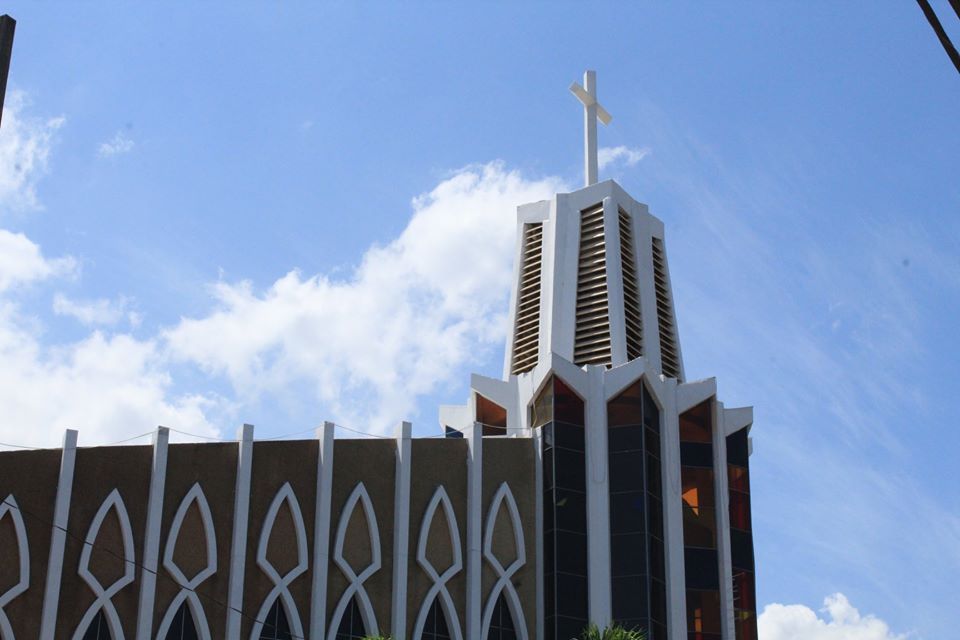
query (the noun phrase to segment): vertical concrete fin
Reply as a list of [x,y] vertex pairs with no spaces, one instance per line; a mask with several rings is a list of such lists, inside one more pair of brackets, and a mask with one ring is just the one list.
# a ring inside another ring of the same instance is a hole
[[61,466],[54,508],[53,525],[41,621],[40,640],[53,640],[55,634],[64,556],[64,551],[70,507],[78,436],[78,431],[68,429],[65,433],[62,451]]
[[469,450],[468,465],[467,502],[467,535],[466,638],[480,638],[482,619],[482,587],[481,583],[482,559],[482,515],[483,511],[482,498],[482,452],[483,444],[481,424],[475,422],[467,437]]
[[250,487],[254,429],[253,425],[244,424],[239,433],[237,470],[234,511],[233,532],[231,550],[227,608],[226,638],[240,638],[242,618],[244,576],[247,547]]
[[412,424],[408,422],[402,422],[397,430],[397,453],[395,479],[394,551],[391,631],[393,640],[405,640],[406,634],[407,580],[409,561],[409,530],[410,508],[411,450]]
[[314,559],[309,638],[322,640],[326,621],[325,617],[326,611],[328,571],[330,558],[329,550],[334,454],[334,439],[335,427],[334,423],[327,421],[317,431],[317,438],[319,443],[314,534]]
[[157,428],[153,438],[153,454],[151,480],[149,492],[143,552],[143,565],[142,569],[136,640],[150,640],[154,615],[155,593],[160,541],[161,518],[163,506],[169,437],[169,430],[162,426]]

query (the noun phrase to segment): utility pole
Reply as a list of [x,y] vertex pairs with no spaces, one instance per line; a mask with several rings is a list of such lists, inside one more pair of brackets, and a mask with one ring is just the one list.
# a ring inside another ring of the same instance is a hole
[[2,109],[5,97],[13,43],[16,24],[16,21],[8,15],[2,15],[0,18],[0,119],[2,119]]

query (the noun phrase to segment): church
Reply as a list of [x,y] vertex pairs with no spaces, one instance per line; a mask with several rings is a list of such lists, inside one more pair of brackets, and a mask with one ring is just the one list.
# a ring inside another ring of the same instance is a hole
[[391,438],[334,438],[335,425],[326,422],[310,440],[256,440],[253,427],[245,424],[232,442],[170,444],[168,429],[158,427],[151,445],[78,447],[78,432],[67,430],[61,449],[0,452],[0,640],[288,640],[348,640],[380,635],[398,640],[571,640],[592,623],[642,629],[650,640],[757,640],[749,471],[752,409],[724,407],[714,379],[686,380],[662,222],[612,180],[598,181],[597,124],[611,119],[597,100],[595,72],[570,87],[584,109],[585,187],[518,207],[514,276],[502,379],[473,375],[466,405],[440,407],[440,435],[414,438],[407,422]]

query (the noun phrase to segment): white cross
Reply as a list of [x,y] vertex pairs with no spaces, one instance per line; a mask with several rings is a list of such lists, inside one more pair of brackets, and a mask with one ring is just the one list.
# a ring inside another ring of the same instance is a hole
[[609,124],[613,117],[597,102],[596,85],[596,71],[587,70],[584,75],[585,90],[579,83],[574,82],[570,87],[571,92],[584,104],[585,183],[585,187],[597,183],[598,168],[597,129],[596,120],[599,119],[604,125]]

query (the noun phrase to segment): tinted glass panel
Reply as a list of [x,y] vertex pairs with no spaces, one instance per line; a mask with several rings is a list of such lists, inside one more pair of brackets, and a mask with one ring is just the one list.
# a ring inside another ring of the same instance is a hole
[[681,442],[693,442],[712,443],[711,422],[712,404],[711,400],[707,400],[682,414],[679,421],[680,435]]
[[730,490],[730,526],[744,531],[751,531],[749,496],[742,492]]
[[728,480],[730,489],[740,491],[745,493],[749,493],[749,474],[747,468],[735,465],[728,465]]
[[715,549],[717,545],[716,539],[717,529],[714,509],[703,507],[695,511],[685,504],[683,512],[684,522],[684,543],[686,547],[694,547]]
[[555,383],[554,386],[555,393],[554,406],[554,419],[559,422],[564,422],[582,426],[585,424],[584,415],[584,401],[578,396],[562,381],[558,378],[554,378]]
[[637,618],[646,618],[647,600],[647,580],[645,576],[632,576],[612,578],[612,611],[614,619]]
[[608,403],[608,427],[614,427],[624,425],[640,425],[643,421],[643,381],[637,381]]
[[193,617],[186,602],[184,602],[178,610],[173,619],[164,640],[199,640]]
[[553,381],[551,377],[546,383],[530,408],[530,423],[533,427],[537,427],[553,421]]
[[[358,605],[355,598],[353,598],[344,612],[335,640],[361,640],[367,636],[367,634]],[[284,613],[283,608],[279,606],[279,600],[274,604],[274,609]],[[291,637],[288,628],[285,636],[276,636],[286,639]],[[266,638],[274,638],[274,636],[267,636],[261,635],[261,639]],[[286,623],[285,614],[282,622]]]
[[487,640],[516,640],[517,636],[516,629],[513,618],[503,594],[501,594],[496,602],[491,619]]
[[573,425],[561,422],[553,422],[553,446],[574,450],[580,452],[584,452],[584,427],[579,425]]
[[719,591],[709,591],[687,590],[687,614],[688,632],[693,632],[711,634],[718,634],[722,632],[720,597]]
[[587,581],[586,577],[564,574],[556,574],[556,593],[557,611],[578,619],[586,619],[587,613]]
[[440,603],[439,598],[436,598],[432,604],[427,616],[422,635],[420,636],[422,640],[450,640],[451,636],[449,632],[446,616]]
[[619,535],[611,536],[611,558],[616,560],[611,562],[612,576],[627,576],[644,574],[646,570],[646,536],[642,533]]
[[666,609],[666,591],[664,583],[654,579],[651,583],[650,604],[651,609],[650,614],[653,619],[665,623],[667,619]]
[[83,640],[113,640],[109,630],[109,626],[102,609],[96,615],[91,622],[83,636]]
[[556,531],[557,547],[564,551],[556,556],[556,571],[563,573],[577,574],[583,576],[587,576],[587,540],[585,534],[572,533],[564,531]]
[[682,486],[681,490],[684,507],[697,511],[702,507],[713,507],[715,503],[715,490],[713,470],[708,468],[682,468]]
[[476,396],[476,420],[483,425],[483,435],[506,435],[507,417],[506,409],[498,405],[492,401],[478,394]]
[[660,429],[660,423],[659,410],[655,402],[644,386],[643,394],[644,396],[644,424],[648,427],[659,433]]
[[734,608],[740,610],[756,611],[755,593],[753,573],[741,570],[734,571],[733,582]]
[[685,443],[681,442],[680,447],[682,465],[709,468],[713,468],[713,452],[712,445],[708,443]]
[[691,589],[719,589],[719,574],[717,550],[707,549],[685,548],[685,572],[688,595]]
[[586,533],[586,498],[585,494],[557,488],[555,495],[555,527],[562,530],[575,532]]
[[727,451],[727,463],[744,467],[748,466],[749,449],[747,427],[731,435],[726,437]]
[[556,448],[554,452],[554,474],[556,485],[563,488],[585,491],[585,457],[583,453]]
[[749,533],[731,529],[731,554],[732,564],[734,568],[745,569],[750,571],[754,571],[754,558],[752,542],[752,537]]
[[610,452],[609,457],[609,491],[614,492],[631,491],[643,488],[644,455],[642,451],[627,451],[625,452]]
[[633,425],[613,428],[608,431],[608,447],[610,451],[618,451],[641,450],[644,445],[644,431],[650,432],[644,429],[642,425]]
[[645,530],[644,508],[645,500],[645,493],[641,491],[611,494],[609,498],[610,505],[611,534],[641,532]]

